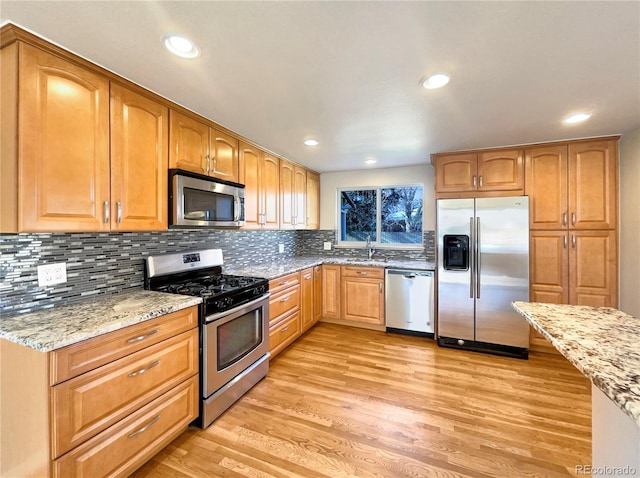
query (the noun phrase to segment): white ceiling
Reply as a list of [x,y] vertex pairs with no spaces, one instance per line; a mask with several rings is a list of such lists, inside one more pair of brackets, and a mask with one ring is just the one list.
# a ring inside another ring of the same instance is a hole
[[[268,149],[321,172],[364,168],[364,159],[371,157],[377,160],[376,168],[426,163],[434,152],[623,133],[640,126],[640,2],[455,2],[249,2],[19,1],[1,0],[0,18],[24,27],[261,144]],[[199,45],[203,55],[194,61],[175,58],[163,49],[159,38],[169,30],[184,33]],[[421,78],[441,70],[451,74],[451,83],[440,90],[425,90],[418,85]],[[577,111],[589,111],[594,117],[581,125],[562,125],[562,117]],[[321,145],[311,149],[301,142],[309,135],[318,139]]]

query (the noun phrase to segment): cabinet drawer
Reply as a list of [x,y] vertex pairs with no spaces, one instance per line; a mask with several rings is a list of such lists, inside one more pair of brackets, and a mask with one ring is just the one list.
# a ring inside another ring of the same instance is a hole
[[269,306],[270,324],[273,325],[284,315],[289,313],[292,311],[300,308],[300,285],[296,284],[295,286],[287,288],[278,293],[273,295],[270,297]]
[[300,283],[300,272],[289,274],[270,281],[269,284],[269,289],[272,294],[279,292],[285,288],[293,286]]
[[377,267],[350,266],[349,266],[341,266],[341,273],[343,277],[351,277],[374,278],[384,278],[384,269]]
[[115,423],[132,412],[198,372],[198,329],[193,329],[62,383],[52,388],[51,396],[52,410],[52,458],[56,458]]
[[197,307],[191,307],[165,315],[100,336],[51,352],[50,368],[51,367],[50,384],[54,385],[106,364],[178,334],[197,327],[198,315]]
[[103,476],[127,476],[166,445],[186,428],[190,422],[198,416],[198,381],[196,375],[104,431],[53,462],[54,477],[93,478]]
[[298,311],[291,316],[274,327],[270,329],[269,338],[270,336],[270,350],[272,357],[288,346],[291,343],[300,335],[300,312]]

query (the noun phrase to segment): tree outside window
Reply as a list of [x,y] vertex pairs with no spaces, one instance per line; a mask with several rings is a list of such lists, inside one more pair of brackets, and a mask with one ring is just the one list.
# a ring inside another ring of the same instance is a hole
[[338,227],[339,231],[339,243],[356,246],[370,238],[373,243],[380,245],[422,245],[423,189],[422,185],[403,185],[403,186],[363,188],[347,188],[339,190],[340,206]]

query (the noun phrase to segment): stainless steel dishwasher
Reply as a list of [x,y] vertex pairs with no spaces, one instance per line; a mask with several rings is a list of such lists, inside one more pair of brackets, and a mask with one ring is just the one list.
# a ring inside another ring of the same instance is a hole
[[385,307],[386,327],[388,331],[394,331],[433,337],[434,329],[434,272],[425,270],[415,270],[385,269]]

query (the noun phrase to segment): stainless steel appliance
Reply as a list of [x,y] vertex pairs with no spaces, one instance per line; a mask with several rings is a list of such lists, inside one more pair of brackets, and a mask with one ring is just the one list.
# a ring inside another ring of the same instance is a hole
[[510,302],[520,300],[527,301],[529,296],[529,255],[528,196],[466,199],[438,199],[437,205],[438,288],[437,299],[437,335],[439,345],[477,350],[528,358],[529,328],[525,320],[512,310]]
[[205,250],[148,257],[146,261],[145,288],[161,292],[199,296],[203,298],[199,313],[200,331],[200,349],[201,397],[200,416],[196,424],[205,428],[267,374],[269,363],[269,300],[268,283],[267,279],[222,274],[222,251],[218,249]]
[[245,226],[244,185],[230,182],[191,172],[178,169],[169,169],[169,226],[174,227],[238,227]]
[[409,333],[415,335],[424,335],[433,337],[434,329],[433,325],[434,309],[434,271],[416,270],[386,269],[385,274],[385,316],[387,331]]

